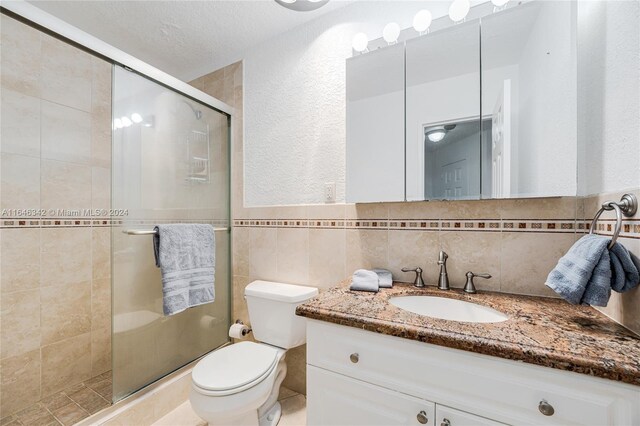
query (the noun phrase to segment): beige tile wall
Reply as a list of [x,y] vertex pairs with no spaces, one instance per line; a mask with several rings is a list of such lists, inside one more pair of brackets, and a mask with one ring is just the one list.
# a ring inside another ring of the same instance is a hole
[[[371,229],[259,226],[234,226],[233,231],[233,317],[248,321],[247,307],[242,296],[244,287],[255,278],[305,284],[326,288],[333,286],[359,268],[388,267],[398,281],[411,281],[414,275],[402,273],[400,269],[406,266],[423,268],[426,283],[433,284],[437,281],[439,269],[436,263],[439,250],[449,253],[448,270],[452,287],[463,287],[467,270],[491,273],[492,279],[475,281],[479,289],[531,295],[556,297],[544,284],[546,277],[557,261],[583,233],[577,225],[596,211],[597,200],[569,197],[540,199],[362,204],[311,205],[244,208],[243,203],[242,66],[240,62],[194,80],[191,84],[235,107],[232,135],[233,142],[232,169],[232,219],[300,219],[351,220],[423,219],[448,220],[492,219],[496,221],[554,220],[572,223],[572,229],[559,232],[484,231]],[[640,333],[640,290],[624,295],[615,295],[605,313]],[[305,365],[306,350],[304,346],[290,351],[287,355],[288,372],[284,385],[303,394],[306,390]],[[640,257],[640,241],[625,237],[622,242]]]
[[[10,209],[73,209],[108,208],[110,204],[111,65],[2,14],[1,18],[1,119],[0,171],[1,183],[0,206],[4,218],[21,216]],[[51,227],[3,228],[0,232],[1,247],[0,306],[1,333],[0,350],[0,417],[5,417],[60,390],[111,369],[110,233],[108,227]]]

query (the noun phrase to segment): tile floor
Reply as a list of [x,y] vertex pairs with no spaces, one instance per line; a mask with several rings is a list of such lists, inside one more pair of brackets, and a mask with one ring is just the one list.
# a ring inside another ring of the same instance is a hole
[[[277,426],[306,426],[306,397],[284,387],[281,387],[279,398],[282,408],[282,416]],[[191,406],[188,400],[156,422],[151,426],[207,426],[206,422],[196,415]]]
[[67,426],[72,425],[111,405],[112,393],[112,381],[111,370],[84,382],[80,383],[48,397],[33,405],[11,416],[5,417],[0,420],[0,426]]

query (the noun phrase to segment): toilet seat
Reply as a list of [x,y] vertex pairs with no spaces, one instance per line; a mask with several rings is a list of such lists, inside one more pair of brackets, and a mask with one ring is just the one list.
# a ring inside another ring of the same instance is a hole
[[212,396],[221,396],[235,394],[255,386],[264,380],[274,369],[278,363],[280,351],[276,348],[267,345],[250,342],[241,342],[213,352],[201,360],[192,371],[192,378],[194,386],[204,394]]

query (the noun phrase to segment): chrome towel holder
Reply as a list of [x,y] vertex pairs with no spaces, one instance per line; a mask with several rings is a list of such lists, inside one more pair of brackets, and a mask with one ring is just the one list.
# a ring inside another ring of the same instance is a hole
[[622,227],[622,216],[631,217],[638,211],[638,202],[636,196],[633,194],[628,193],[623,195],[620,201],[616,203],[615,201],[607,201],[603,203],[601,207],[592,220],[590,227],[589,234],[593,234],[595,228],[598,220],[604,211],[616,210],[616,223],[613,236],[608,248],[611,249],[616,242]]

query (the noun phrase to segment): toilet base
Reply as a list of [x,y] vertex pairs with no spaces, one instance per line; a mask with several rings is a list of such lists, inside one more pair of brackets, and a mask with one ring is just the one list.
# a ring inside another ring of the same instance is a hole
[[281,418],[282,413],[281,404],[277,401],[270,409],[259,418],[259,426],[276,426]]

